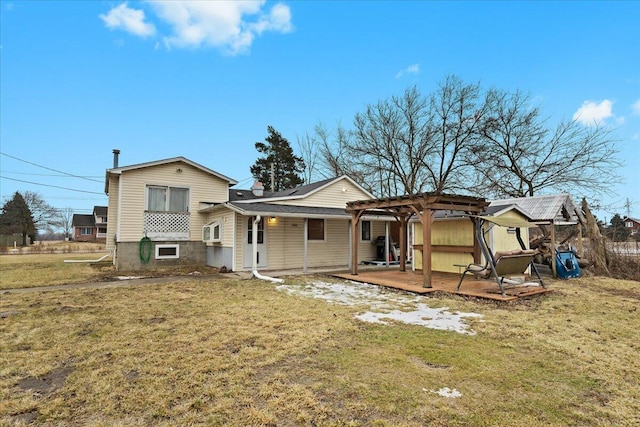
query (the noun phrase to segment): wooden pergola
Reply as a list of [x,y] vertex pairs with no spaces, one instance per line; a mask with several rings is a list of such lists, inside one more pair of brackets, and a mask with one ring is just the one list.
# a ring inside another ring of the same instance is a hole
[[[422,250],[423,284],[427,288],[431,287],[432,277],[432,268],[431,255],[432,251],[431,232],[435,211],[441,210],[460,211],[470,214],[478,214],[484,211],[489,203],[483,198],[457,195],[429,193],[414,194],[385,198],[353,201],[347,203],[346,211],[352,215],[352,242],[358,242],[358,224],[361,218],[365,213],[379,215],[393,215],[399,223],[400,257],[400,271],[406,271],[407,233],[407,225],[411,216],[415,214],[422,224],[423,236]],[[439,251],[459,252],[468,250],[473,253],[474,262],[480,262],[481,252],[479,245],[474,238],[474,246],[470,248],[455,246],[448,247],[438,246]],[[357,276],[358,244],[352,244],[351,274]],[[474,236],[475,234],[475,220],[474,223]]]

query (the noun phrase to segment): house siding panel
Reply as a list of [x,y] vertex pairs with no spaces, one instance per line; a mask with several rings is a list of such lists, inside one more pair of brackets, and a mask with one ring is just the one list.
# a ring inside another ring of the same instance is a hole
[[317,206],[337,208],[346,208],[346,203],[350,201],[369,199],[370,196],[347,180],[343,179],[333,183],[322,189],[302,199],[297,199],[281,201],[273,201],[274,204],[280,204],[302,206]]
[[172,186],[189,188],[190,233],[189,240],[201,240],[202,227],[206,224],[206,215],[198,214],[199,202],[225,202],[228,198],[228,183],[222,179],[213,176],[182,162],[177,162],[139,169],[124,171],[120,178],[123,180],[121,201],[122,205],[121,209],[122,215],[120,229],[120,241],[137,241],[144,236],[144,214],[147,198],[146,189],[148,185]]
[[107,218],[107,229],[106,246],[107,250],[115,250],[115,245],[118,219],[119,212],[118,208],[119,182],[119,176],[111,175],[109,180],[108,187],[109,196],[108,203],[108,210],[109,214]]
[[[435,220],[432,227],[432,237],[431,241],[432,245],[465,246],[472,246],[474,241],[473,228],[473,223],[467,218],[462,219],[442,220]],[[460,253],[440,252],[434,250],[431,257],[432,267],[432,271],[451,272],[458,273],[458,268],[454,264],[468,264],[474,261],[472,254]],[[414,233],[414,244],[422,244],[422,224],[416,221]],[[414,268],[421,271],[423,265],[422,254],[422,250],[414,250]]]

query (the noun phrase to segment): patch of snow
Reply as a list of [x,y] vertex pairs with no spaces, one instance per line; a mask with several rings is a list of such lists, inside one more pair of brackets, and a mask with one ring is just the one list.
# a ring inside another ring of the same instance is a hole
[[476,334],[464,323],[464,318],[469,317],[481,318],[481,314],[471,313],[451,313],[447,307],[431,308],[424,303],[425,297],[407,293],[369,284],[350,281],[331,283],[315,281],[304,285],[278,285],[277,289],[292,294],[321,299],[334,303],[351,306],[361,306],[366,307],[366,311],[355,316],[359,320],[372,323],[389,324],[386,320],[394,321],[441,330],[447,330],[470,335]]
[[462,397],[462,393],[456,389],[454,388],[453,390],[448,387],[444,387],[436,391],[434,390],[428,390],[424,388],[423,387],[423,391],[432,393],[437,394],[443,397],[448,398],[458,398]]
[[145,278],[142,276],[116,276],[116,279],[121,280],[127,280],[140,279]]

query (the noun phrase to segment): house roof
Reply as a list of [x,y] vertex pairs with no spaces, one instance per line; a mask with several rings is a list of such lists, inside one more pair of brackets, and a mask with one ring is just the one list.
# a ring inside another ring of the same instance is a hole
[[626,217],[622,220],[626,221],[629,220],[627,221],[632,221],[636,223],[640,224],[640,219],[635,218],[631,217]]
[[486,209],[484,213],[486,215],[497,217],[502,215],[505,213],[513,210],[516,211],[525,217],[529,221],[533,220],[531,214],[527,212],[516,204],[500,204],[492,202]]
[[263,196],[259,197],[255,196],[250,190],[240,190],[230,189],[229,194],[229,200],[232,201],[252,203],[256,200],[260,200],[260,202],[265,202],[279,200],[292,200],[304,198],[336,182],[343,180],[347,181],[361,189],[366,195],[373,197],[367,190],[346,175],[327,179],[294,188],[276,192],[270,192],[264,191]]
[[181,156],[172,158],[142,163],[126,166],[108,169],[106,172],[105,193],[108,193],[108,178],[110,174],[120,174],[126,171],[150,167],[179,162],[187,164],[206,173],[213,175],[228,182],[229,186],[236,185],[237,181],[224,175],[210,169],[186,158]]
[[[328,208],[313,206],[278,205],[270,203],[239,203],[227,202],[215,207],[225,206],[243,215],[259,215],[288,217],[298,217],[303,216],[309,218],[351,218],[351,215],[341,208]],[[368,215],[369,218],[377,216],[374,215]]]
[[94,206],[93,214],[97,216],[107,216],[108,211],[108,207],[104,206]]
[[86,215],[88,214],[74,214],[72,218],[72,227],[95,227],[95,224],[94,217],[92,214]]
[[521,198],[501,199],[491,201],[490,206],[494,206],[516,205],[522,210],[528,214],[532,221],[537,222],[548,222],[552,221],[558,225],[564,225],[575,224],[582,220],[578,217],[581,215],[576,206],[568,193],[560,193],[562,194],[525,197]]

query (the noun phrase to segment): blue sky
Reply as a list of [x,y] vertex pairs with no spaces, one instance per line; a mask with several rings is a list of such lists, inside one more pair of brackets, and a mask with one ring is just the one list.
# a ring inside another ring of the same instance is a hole
[[56,208],[71,207],[79,213],[89,213],[94,205],[105,205],[104,170],[112,166],[112,148],[120,148],[120,165],[184,156],[239,181],[244,188],[251,185],[249,168],[259,156],[253,145],[267,136],[267,126],[273,126],[297,148],[297,141],[321,122],[332,128],[339,122],[349,126],[355,114],[369,104],[401,93],[414,84],[426,95],[448,74],[489,87],[529,92],[552,122],[577,116],[613,128],[625,166],[619,171],[627,183],[615,187],[616,195],[597,200],[603,207],[598,216],[610,218],[613,213],[626,214],[625,202],[630,200],[632,217],[640,215],[640,2],[467,2],[299,1],[283,2],[161,1],[0,1],[0,18],[0,195],[3,201],[17,191],[35,191]]

